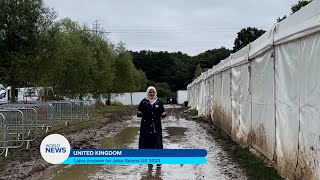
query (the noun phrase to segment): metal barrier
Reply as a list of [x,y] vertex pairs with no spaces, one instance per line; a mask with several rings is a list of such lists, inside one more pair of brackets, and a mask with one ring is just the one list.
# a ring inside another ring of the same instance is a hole
[[50,102],[54,108],[54,113],[53,118],[56,120],[72,120],[73,118],[72,107],[72,103],[70,102],[60,101],[56,101],[58,102]]
[[19,110],[13,109],[0,109],[0,114],[1,112],[3,119],[4,117],[4,127],[5,131],[3,135],[2,141],[0,143],[3,144],[3,147],[0,147],[4,152],[5,150],[5,156],[9,155],[8,154],[9,149],[16,148],[20,148],[23,144],[25,140],[25,120],[24,118],[25,116],[23,112]]
[[2,150],[0,154],[0,155],[4,155],[3,154],[5,151],[5,146],[6,134],[5,130],[6,130],[5,120],[5,116],[1,113],[0,114],[0,128],[1,126],[0,141],[1,142],[0,146]]
[[23,127],[22,135],[24,136],[24,141],[27,142],[26,147],[27,150],[30,146],[32,141],[36,140],[37,136],[38,136],[37,129],[37,112],[35,108],[28,108],[20,107],[22,108],[6,107],[0,107],[3,108],[5,110],[18,110],[22,112],[23,114],[24,122],[26,122],[22,125]]
[[54,120],[67,120],[75,120],[79,119],[82,121],[85,119],[90,119],[93,113],[94,105],[94,101],[57,101],[55,102],[42,103],[26,104],[7,104],[0,106],[0,150],[0,155],[5,154],[6,157],[10,149],[21,148],[26,141],[26,150],[30,147],[32,141],[36,139],[38,135],[38,128],[46,128],[46,132],[48,132],[49,128],[53,126]]
[[72,105],[72,110],[74,115],[73,118],[76,119],[80,119],[81,121],[85,119],[90,119],[91,115],[92,117],[93,110],[93,106],[94,104],[90,101],[71,101]]
[[37,122],[36,123],[34,126],[35,127],[46,128],[46,132],[48,132],[49,128],[53,125],[53,118],[54,108],[51,104],[47,103],[36,103],[34,104],[7,104],[0,107],[5,108],[24,109],[34,109]]
[[59,120],[71,120],[80,119],[81,121],[85,119],[90,119],[91,115],[92,116],[94,104],[92,101],[59,101],[55,102],[51,102],[54,108],[54,119]]

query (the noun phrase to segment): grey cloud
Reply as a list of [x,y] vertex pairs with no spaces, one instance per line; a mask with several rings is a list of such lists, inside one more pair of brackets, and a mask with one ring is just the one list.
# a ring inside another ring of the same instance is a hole
[[191,0],[116,0],[44,0],[47,5],[54,8],[58,13],[60,18],[68,17],[81,23],[86,23],[91,26],[95,20],[99,20],[101,26],[107,31],[113,32],[107,36],[114,42],[122,41],[126,43],[129,50],[137,50],[148,49],[156,51],[181,51],[193,55],[203,52],[209,49],[218,48],[222,46],[229,48],[233,48],[233,42],[236,37],[237,33],[240,29],[248,26],[261,27],[271,27],[276,21],[277,17],[289,14],[291,5],[297,2],[296,0],[281,1],[277,0],[261,1],[263,0],[248,0],[244,1],[234,0],[225,1],[217,0],[203,0],[199,1]]

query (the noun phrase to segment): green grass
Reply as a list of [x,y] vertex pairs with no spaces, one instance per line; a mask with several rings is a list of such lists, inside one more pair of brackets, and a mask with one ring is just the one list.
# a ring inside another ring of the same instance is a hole
[[246,169],[249,176],[253,179],[257,179],[276,180],[284,179],[280,177],[275,169],[266,165],[263,160],[257,157],[253,154],[250,152],[248,148],[243,148],[237,145],[234,145],[229,151],[230,154],[239,161],[240,164]]
[[249,151],[249,149],[247,148],[242,147],[234,142],[232,140],[224,131],[220,130],[210,130],[209,132],[217,141],[221,146],[235,161],[239,163],[241,167],[243,167],[247,174],[249,178],[249,179],[256,180],[283,180],[283,179],[273,167],[269,167],[264,161]]
[[111,106],[107,106],[101,107],[98,109],[100,113],[106,114],[107,112],[107,114],[114,113],[118,112],[125,111],[131,108],[133,106],[127,106],[121,105],[115,106],[117,105],[113,105]]
[[197,116],[198,115],[198,111],[196,109],[193,109],[189,110],[189,115],[192,116]]

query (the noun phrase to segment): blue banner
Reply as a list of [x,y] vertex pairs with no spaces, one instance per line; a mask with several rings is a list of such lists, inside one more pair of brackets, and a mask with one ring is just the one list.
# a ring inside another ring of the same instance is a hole
[[204,157],[207,155],[207,151],[204,149],[72,149],[70,153],[69,157]]
[[70,157],[61,164],[205,164],[207,160],[206,159],[205,157],[158,157],[160,158],[152,157]]

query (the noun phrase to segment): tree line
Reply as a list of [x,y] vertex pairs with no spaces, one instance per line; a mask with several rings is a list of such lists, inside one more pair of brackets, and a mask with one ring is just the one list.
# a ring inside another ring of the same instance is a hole
[[[143,50],[139,52],[131,52],[135,66],[145,72],[145,74],[148,80],[148,85],[157,85],[161,87],[161,94],[166,94],[173,95],[169,92],[186,89],[186,86],[205,71],[211,68],[222,60],[228,57],[231,53],[235,53],[264,34],[267,31],[254,27],[249,27],[241,29],[237,34],[237,36],[234,41],[234,45],[232,50],[224,47],[208,50],[193,57],[181,52],[175,52],[171,53],[165,52],[156,52]],[[313,0],[300,0],[291,6],[291,14],[296,12],[311,2]],[[287,17],[285,16],[282,18],[278,17],[277,22],[279,22]]]
[[[65,96],[70,97],[77,97],[81,98],[89,93],[91,93],[96,96],[133,91],[138,91],[145,88],[146,84],[146,76],[141,70],[137,70],[133,64],[131,55],[125,48],[123,43],[115,44],[105,37],[93,32],[86,26],[78,23],[67,18],[60,20],[56,20],[57,14],[52,10],[46,6],[42,0],[25,1],[7,0],[0,0],[0,80],[2,84],[9,85],[14,89],[19,87],[32,86],[50,87],[53,91],[54,96],[59,97]],[[11,96],[14,102],[15,92],[12,91]]]
[[[107,96],[111,93],[117,93],[139,91],[144,91],[147,85],[157,85],[159,96],[163,97],[174,96],[176,91],[183,89],[204,71],[211,68],[227,57],[261,36],[266,31],[252,27],[243,28],[238,32],[232,50],[224,47],[208,50],[195,56],[190,56],[182,52],[157,52],[145,50],[138,52],[128,51],[123,43],[114,44],[108,38],[93,31],[86,25],[82,25],[68,18],[57,20],[57,14],[51,9],[45,6],[43,0],[24,1],[8,0],[0,0],[0,82],[5,85],[10,85],[13,89],[28,86],[50,87],[54,97],[76,97],[81,98],[90,93],[97,97],[101,95]],[[312,1],[301,0],[290,9],[294,13]],[[278,18],[278,23],[287,17]],[[16,97],[13,90],[11,96]]]

